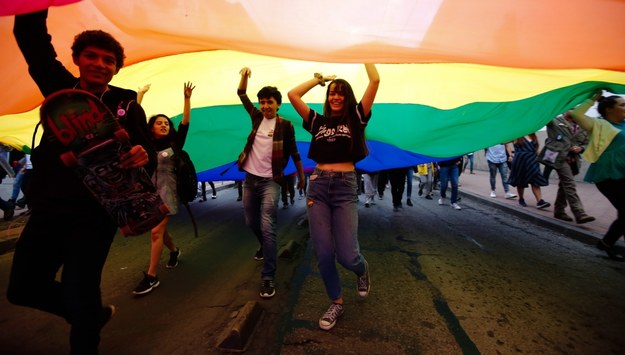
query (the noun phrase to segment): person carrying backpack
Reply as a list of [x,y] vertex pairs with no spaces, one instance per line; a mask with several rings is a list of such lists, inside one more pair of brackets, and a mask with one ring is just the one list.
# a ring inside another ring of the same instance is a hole
[[132,292],[136,295],[141,295],[149,293],[160,284],[157,274],[157,271],[164,246],[170,250],[170,258],[165,267],[172,269],[178,265],[178,260],[181,254],[180,249],[176,246],[167,230],[167,226],[171,215],[177,214],[180,201],[177,191],[175,166],[176,162],[176,153],[180,154],[178,150],[182,150],[188,133],[190,120],[190,98],[195,87],[190,81],[184,85],[184,105],[182,119],[177,130],[173,127],[173,123],[169,117],[163,114],[158,114],[151,117],[148,122],[148,128],[152,134],[152,142],[157,153],[157,166],[152,178],[159,194],[165,203],[169,206],[170,212],[161,223],[151,230],[151,254],[149,267],[143,278]]

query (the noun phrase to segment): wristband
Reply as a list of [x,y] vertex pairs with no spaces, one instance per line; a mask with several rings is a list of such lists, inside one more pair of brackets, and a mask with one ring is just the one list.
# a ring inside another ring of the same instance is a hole
[[314,73],[314,77],[319,81],[319,85],[323,87],[324,85],[325,87],[325,81],[321,73]]

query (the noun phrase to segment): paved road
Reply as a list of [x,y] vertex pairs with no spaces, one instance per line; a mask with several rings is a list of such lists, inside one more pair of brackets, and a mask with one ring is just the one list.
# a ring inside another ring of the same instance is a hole
[[[183,251],[180,267],[173,270],[161,269],[161,287],[145,297],[133,297],[130,293],[148,262],[149,237],[116,238],[104,272],[102,285],[104,301],[118,306],[119,313],[102,332],[102,354],[220,354],[219,342],[239,310],[250,301],[257,302],[264,312],[246,349],[251,354],[367,354],[578,353],[625,353],[622,326],[625,322],[625,305],[622,301],[624,266],[609,260],[592,246],[465,195],[462,212],[424,199],[415,199],[415,205],[393,213],[388,198],[367,209],[360,207],[360,236],[363,252],[371,264],[372,292],[366,300],[359,299],[355,291],[355,277],[342,271],[347,311],[332,332],[318,330],[317,320],[328,304],[308,241],[307,230],[297,224],[304,212],[303,201],[298,199],[294,207],[280,211],[280,245],[295,241],[302,247],[293,257],[280,259],[276,298],[261,301],[258,295],[260,264],[251,258],[257,246],[243,222],[243,211],[233,188],[219,191],[217,200],[192,204],[200,226],[200,238],[194,238],[186,215],[182,213],[171,222],[171,232]],[[67,327],[62,320],[40,312],[10,305],[2,298],[0,302],[0,348],[8,354],[67,354]],[[0,289],[5,289],[12,253],[0,255]]]

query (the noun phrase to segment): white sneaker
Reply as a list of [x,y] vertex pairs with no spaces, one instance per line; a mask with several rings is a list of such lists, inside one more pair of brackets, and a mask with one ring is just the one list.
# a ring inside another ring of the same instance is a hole
[[461,208],[457,203],[453,203],[451,204],[452,208],[454,208],[456,210],[461,210]]
[[496,196],[496,195],[495,191],[491,191],[490,193],[490,197],[493,198],[497,197]]
[[445,204],[444,203],[444,199],[443,198],[439,198],[438,200],[438,204],[441,205]]
[[508,199],[512,199],[517,197],[517,194],[511,192],[507,192],[505,195],[505,198]]

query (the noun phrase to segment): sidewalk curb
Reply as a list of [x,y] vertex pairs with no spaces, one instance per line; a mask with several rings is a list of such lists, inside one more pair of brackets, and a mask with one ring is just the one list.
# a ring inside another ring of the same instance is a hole
[[506,211],[506,212],[545,228],[548,228],[556,232],[586,244],[593,245],[593,247],[602,236],[596,233],[591,232],[557,220],[553,218],[547,218],[540,215],[534,214],[520,210],[520,208],[514,208],[506,204],[500,202],[495,199],[489,199],[477,194],[460,190],[459,193],[462,196]]
[[251,338],[258,325],[263,314],[263,310],[257,301],[248,301],[236,314],[236,315],[229,325],[224,331],[221,336],[221,339],[218,343],[218,348],[223,351],[230,352],[244,352],[249,344]]

